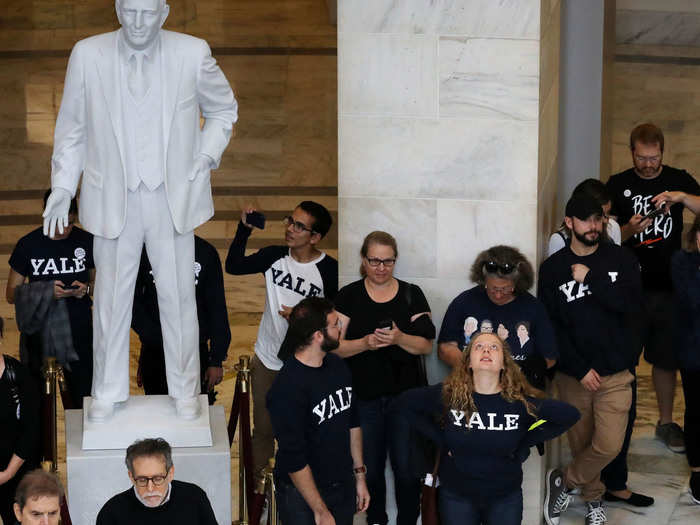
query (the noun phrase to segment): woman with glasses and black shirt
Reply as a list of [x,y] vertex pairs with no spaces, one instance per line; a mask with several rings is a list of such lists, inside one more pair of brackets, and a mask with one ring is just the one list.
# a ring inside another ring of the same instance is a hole
[[367,468],[367,483],[372,498],[367,513],[367,524],[387,524],[384,467],[388,451],[394,473],[399,525],[415,525],[419,512],[420,476],[411,459],[417,457],[415,440],[409,438],[409,424],[397,414],[389,412],[388,408],[396,395],[410,388],[427,384],[421,356],[431,353],[435,330],[426,298],[418,286],[396,279],[393,274],[398,252],[395,239],[388,233],[375,231],[365,237],[361,250],[362,261],[360,271],[362,278],[342,288],[334,300],[342,325],[339,348],[335,352],[345,359],[352,373],[353,392],[357,399],[363,439],[363,455]]
[[477,285],[459,295],[452,301],[445,315],[438,340],[438,354],[441,360],[453,367],[461,362],[462,351],[479,328],[484,333],[484,321],[489,321],[493,332],[508,343],[515,361],[521,368],[532,385],[541,390],[545,385],[544,375],[546,369],[554,365],[558,356],[553,328],[543,305],[527,291],[533,285],[533,267],[521,252],[510,246],[494,246],[480,253],[471,267],[470,279]]

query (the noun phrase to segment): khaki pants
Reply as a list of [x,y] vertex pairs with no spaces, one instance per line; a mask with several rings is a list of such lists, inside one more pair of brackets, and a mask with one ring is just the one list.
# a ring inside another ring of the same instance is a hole
[[269,458],[274,455],[274,436],[271,421],[266,406],[266,396],[278,372],[266,368],[255,354],[251,361],[251,388],[253,400],[253,426],[252,441],[253,463],[253,472],[256,479],[260,479],[262,469],[267,465]]
[[571,488],[581,487],[584,501],[600,500],[605,492],[605,487],[600,478],[601,470],[616,457],[622,447],[632,398],[631,383],[635,377],[628,371],[623,371],[612,375],[601,377],[601,387],[593,393],[586,390],[578,380],[565,374],[557,373],[555,379],[560,399],[576,407],[581,412],[581,418],[567,433],[573,459],[565,471],[566,483]]

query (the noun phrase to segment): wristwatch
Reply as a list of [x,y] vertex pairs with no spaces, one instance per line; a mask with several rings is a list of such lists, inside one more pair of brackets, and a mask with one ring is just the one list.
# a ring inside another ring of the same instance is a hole
[[362,465],[362,466],[354,468],[353,469],[353,473],[356,474],[365,474],[367,473],[367,469],[366,465]]

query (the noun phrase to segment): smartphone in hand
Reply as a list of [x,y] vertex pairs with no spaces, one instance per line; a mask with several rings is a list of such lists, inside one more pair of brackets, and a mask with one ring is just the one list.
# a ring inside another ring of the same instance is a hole
[[381,321],[377,324],[376,329],[383,330],[391,330],[392,326],[392,320],[390,319],[386,319]]
[[256,211],[246,214],[246,222],[248,225],[253,226],[262,230],[264,229],[265,225],[265,216],[259,212]]
[[662,202],[660,207],[653,210],[649,213],[643,217],[643,220],[652,219],[666,212],[666,202]]

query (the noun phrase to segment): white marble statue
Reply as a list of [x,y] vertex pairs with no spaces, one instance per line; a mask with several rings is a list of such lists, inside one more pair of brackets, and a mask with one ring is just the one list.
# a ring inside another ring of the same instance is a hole
[[[93,422],[109,419],[115,403],[127,400],[129,393],[129,335],[134,289],[142,247],[145,243],[156,284],[164,344],[169,394],[175,401],[178,417],[195,419],[199,412],[199,349],[194,276],[194,229],[211,218],[214,212],[209,171],[218,166],[237,117],[237,104],[228,81],[214,59],[205,40],[161,29],[170,9],[165,0],[115,0],[115,7],[122,29],[81,40],[73,48],[68,65],[62,102],[56,123],[51,180],[52,191],[44,212],[44,233],[62,232],[68,221],[68,208],[82,175],[79,216],[82,226],[93,234],[96,271],[94,303],[94,351],[93,398],[88,415]],[[206,122],[200,130],[200,111]]]

